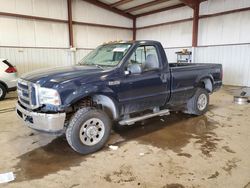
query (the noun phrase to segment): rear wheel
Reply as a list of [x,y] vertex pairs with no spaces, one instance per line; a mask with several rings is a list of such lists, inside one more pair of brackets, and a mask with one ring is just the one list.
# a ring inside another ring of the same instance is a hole
[[195,94],[187,103],[187,111],[185,111],[185,113],[197,115],[202,115],[207,112],[209,103],[209,96],[208,91],[202,88],[198,88]]
[[66,137],[69,144],[76,152],[83,154],[88,154],[97,151],[103,147],[107,141],[109,137],[111,128],[111,121],[107,114],[104,112],[100,110],[93,108],[87,107],[79,110],[78,110],[72,118],[66,131]]
[[0,84],[0,100],[3,100],[5,98],[7,91],[7,90],[4,85]]

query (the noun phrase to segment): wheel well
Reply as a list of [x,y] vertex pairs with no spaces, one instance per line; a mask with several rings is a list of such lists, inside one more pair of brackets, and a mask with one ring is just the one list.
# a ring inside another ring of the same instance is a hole
[[110,97],[103,95],[95,95],[93,96],[93,100],[97,105],[101,105],[103,110],[113,119],[118,119],[119,116],[118,109],[115,103]]
[[213,87],[211,79],[207,78],[206,79],[202,79],[199,84],[199,87],[206,89],[209,93],[212,93],[213,89]]
[[96,107],[101,109],[104,110],[111,119],[118,119],[118,110],[114,102],[111,98],[104,95],[92,95],[94,96],[89,96],[85,97],[80,100],[79,100],[72,105],[73,106],[73,110],[76,111],[81,108],[86,107]]
[[8,90],[8,86],[2,81],[0,81],[0,84],[4,86],[6,90]]

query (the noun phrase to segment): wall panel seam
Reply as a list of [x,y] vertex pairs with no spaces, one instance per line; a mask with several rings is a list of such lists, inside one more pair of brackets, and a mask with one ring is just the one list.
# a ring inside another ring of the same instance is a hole
[[[228,11],[218,12],[220,13],[209,14],[199,15],[199,19],[203,19],[213,17],[221,16],[229,14],[237,13],[245,11],[250,11],[250,7],[245,7],[247,8],[236,9]],[[137,30],[145,29],[149,28],[162,26],[167,25],[175,24],[185,22],[191,21],[193,20],[192,16],[191,18],[189,18],[178,20],[166,22],[164,22],[157,24],[150,25],[139,27],[138,26]]]
[[[0,12],[0,16],[13,17],[17,18],[21,18],[35,20],[51,22],[63,23],[67,24],[68,22],[68,20],[64,20],[52,18],[44,17],[33,16],[20,14],[10,13],[4,12]],[[100,27],[109,28],[120,29],[129,30],[133,30],[133,28],[131,27],[125,27],[113,25],[100,24],[96,23],[81,22],[77,21],[73,21],[73,24],[76,25],[82,25],[91,26]]]

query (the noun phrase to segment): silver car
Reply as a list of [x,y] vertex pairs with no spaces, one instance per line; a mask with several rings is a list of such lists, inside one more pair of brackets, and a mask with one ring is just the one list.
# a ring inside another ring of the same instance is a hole
[[5,59],[0,59],[0,100],[3,100],[8,92],[17,90],[16,89],[17,79],[17,72],[16,68]]

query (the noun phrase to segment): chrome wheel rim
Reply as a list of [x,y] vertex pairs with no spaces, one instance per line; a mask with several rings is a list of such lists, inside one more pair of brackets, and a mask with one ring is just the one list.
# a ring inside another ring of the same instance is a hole
[[205,94],[201,94],[198,98],[197,106],[200,111],[202,111],[206,108],[207,104],[207,96]]
[[2,97],[3,93],[3,91],[1,87],[0,89],[0,97]]
[[104,124],[100,119],[96,118],[92,118],[88,120],[82,125],[79,136],[82,143],[86,145],[91,146],[96,144],[99,142],[100,142],[104,135],[105,129]]

